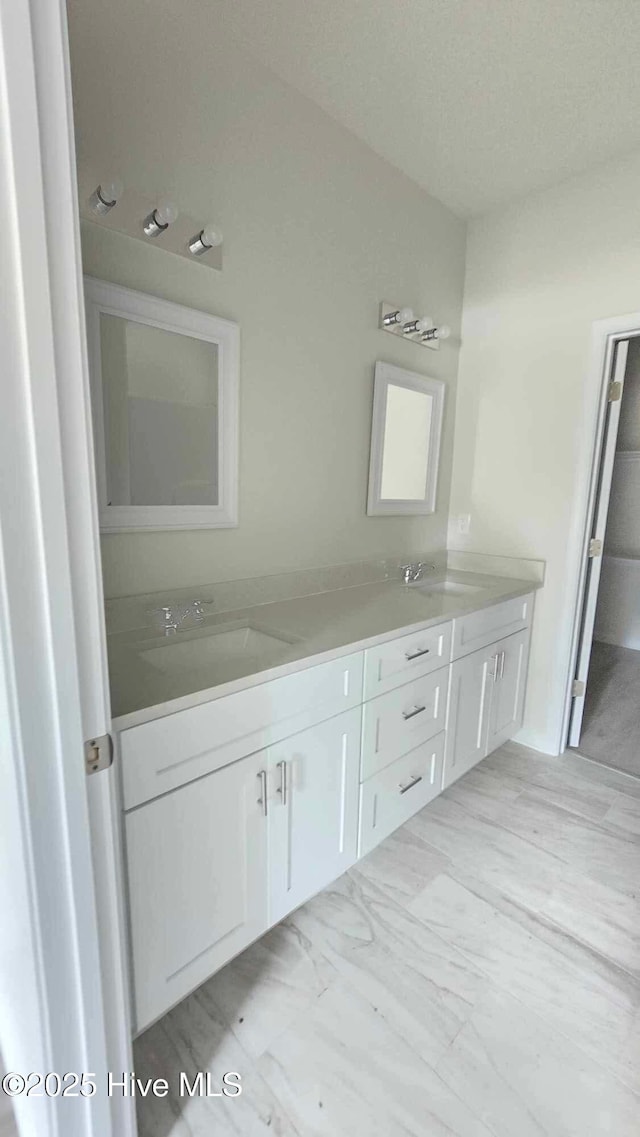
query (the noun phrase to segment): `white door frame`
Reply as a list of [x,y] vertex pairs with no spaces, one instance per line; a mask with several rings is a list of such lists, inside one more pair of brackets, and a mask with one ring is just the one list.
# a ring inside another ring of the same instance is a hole
[[85,776],[82,740],[105,732],[110,724],[84,329],[66,19],[64,0],[0,0],[0,341],[2,345],[3,406],[0,427],[0,754],[3,763],[0,805],[0,881],[6,909],[0,928],[0,986],[3,1058],[8,1070],[96,1073],[97,1095],[76,1098],[18,1097],[14,1100],[21,1137],[134,1137],[133,1101],[106,1095],[106,1072],[131,1070],[126,958],[113,772]]
[[580,474],[578,485],[574,532],[570,547],[574,549],[578,566],[572,590],[573,617],[569,663],[566,681],[565,706],[559,742],[558,753],[564,752],[568,743],[573,698],[572,691],[579,651],[588,566],[588,546],[592,534],[597,500],[600,466],[602,459],[608,403],[608,387],[616,344],[621,340],[636,338],[640,335],[640,311],[597,321],[593,324],[587,377],[584,394],[582,422],[583,454],[579,464]]
[[599,459],[596,470],[594,511],[590,531],[590,540],[600,543],[600,552],[593,555],[587,555],[584,576],[585,580],[574,678],[579,684],[579,690],[573,693],[568,736],[568,745],[576,747],[580,739],[584,712],[600,583],[613,474],[628,354],[629,339],[615,341],[608,360],[608,369],[605,375],[605,388],[610,389],[615,384],[620,396],[612,401],[608,397]]

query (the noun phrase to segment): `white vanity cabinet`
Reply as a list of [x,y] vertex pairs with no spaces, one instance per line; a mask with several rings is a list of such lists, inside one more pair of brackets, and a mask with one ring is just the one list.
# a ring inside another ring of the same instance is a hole
[[365,651],[361,773],[358,850],[359,856],[363,856],[428,803],[441,790],[452,638],[452,622],[448,621],[422,632],[403,636]]
[[293,909],[339,876],[356,861],[361,710],[360,706],[192,782],[128,813],[125,820],[134,972],[136,1023],[139,1031]]
[[357,831],[361,714],[359,706],[270,748],[268,752],[268,769],[271,788],[269,798],[269,921],[275,923],[339,876],[355,862],[357,854]]
[[487,747],[488,754],[513,737],[522,724],[530,632],[528,628],[502,640],[495,646],[497,650],[497,662],[494,666],[496,676],[492,686]]
[[262,795],[266,781],[265,752],[244,758],[127,813],[125,827],[136,1027],[140,1031],[249,944],[268,928],[268,820]]
[[443,779],[443,789],[487,755],[489,693],[492,680],[492,669],[495,665],[496,653],[492,647],[473,653],[453,663],[451,671],[446,747],[446,761]]
[[466,771],[516,732],[522,720],[533,596],[503,601],[420,631],[396,636],[374,646],[124,729],[119,738],[122,779],[136,1028],[141,1031],[283,917],[330,883]]
[[443,788],[447,787],[484,757],[514,735],[521,725],[524,704],[529,636],[529,627],[453,662],[451,674]]

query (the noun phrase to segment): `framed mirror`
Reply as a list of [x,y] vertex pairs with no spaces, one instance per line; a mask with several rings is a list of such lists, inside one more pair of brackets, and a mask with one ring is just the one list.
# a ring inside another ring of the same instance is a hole
[[145,294],[91,278],[84,278],[100,520],[101,531],[185,529],[237,526],[237,470],[239,327],[235,323]]
[[378,361],[375,369],[373,415],[367,514],[372,515],[391,514],[429,514],[435,512],[440,444],[442,429],[445,386],[443,382]]

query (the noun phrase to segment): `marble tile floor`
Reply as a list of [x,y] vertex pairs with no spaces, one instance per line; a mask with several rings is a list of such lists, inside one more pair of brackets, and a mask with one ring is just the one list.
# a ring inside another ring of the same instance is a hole
[[229,1070],[242,1073],[243,1094],[236,1098],[149,1098],[139,1102],[140,1137],[507,1137],[637,1137],[640,1132],[640,782],[569,754],[553,760],[508,743],[460,780],[335,883],[284,921],[150,1028],[134,1045],[137,1076],[165,1078],[177,1086],[179,1071],[211,1070],[215,1084]]
[[640,777],[640,652],[615,645],[594,641],[592,650],[579,750],[583,754],[608,765]]

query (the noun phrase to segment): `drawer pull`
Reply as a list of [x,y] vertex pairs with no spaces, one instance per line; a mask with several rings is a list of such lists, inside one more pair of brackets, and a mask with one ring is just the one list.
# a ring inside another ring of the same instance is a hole
[[268,813],[267,786],[267,775],[265,770],[261,770],[257,776],[260,781],[261,797],[257,799],[262,808],[263,815],[266,817]]
[[276,764],[280,771],[280,785],[277,791],[281,796],[282,805],[286,805],[288,796],[288,786],[287,763],[284,759]]
[[423,648],[425,649],[420,649],[412,653],[410,652],[405,653],[405,657],[408,661],[412,661],[418,658],[426,655],[430,653],[430,648]]
[[400,785],[400,794],[403,795],[404,794],[413,788],[423,780],[423,776],[415,776],[408,784],[404,786]]
[[405,721],[410,719],[421,713],[426,710],[426,706],[422,705],[413,708],[409,711],[403,711],[402,716]]

